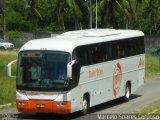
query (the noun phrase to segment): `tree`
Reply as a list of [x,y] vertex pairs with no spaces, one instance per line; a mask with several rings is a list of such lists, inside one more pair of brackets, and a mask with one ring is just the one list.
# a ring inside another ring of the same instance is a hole
[[142,3],[142,0],[136,0],[136,5],[135,12],[137,12],[139,7],[139,4]]
[[[96,0],[20,0],[22,1],[16,0],[0,0],[0,25],[5,26],[4,18],[6,18],[7,28],[7,30],[30,31],[62,31],[89,28],[90,11],[92,11],[93,18],[92,23],[94,26],[95,22],[95,8]],[[159,13],[160,6],[160,0],[97,0],[98,4],[98,27],[104,28],[108,27],[115,28],[127,28],[140,29],[147,33],[157,33],[160,28],[160,16],[159,18],[160,12]],[[6,30],[2,30],[4,27],[0,30],[4,31]],[[6,5],[4,3],[5,1]],[[5,16],[6,11],[6,17]]]
[[83,17],[83,14],[81,8],[82,7],[84,6],[82,1],[80,0],[67,0],[59,1],[61,0],[56,0],[57,4],[56,2],[57,6],[56,6],[53,11],[54,13],[54,18],[56,18],[58,23],[62,25],[65,31],[65,22],[67,23],[71,23],[68,25],[72,24],[72,26],[67,26],[69,27],[67,28],[73,29],[72,27],[73,26],[72,21],[74,21],[74,29],[77,29],[79,28],[80,21]]
[[[159,13],[160,5],[160,1],[158,0],[146,0],[146,7],[144,9],[144,15],[147,19],[148,17],[150,22],[151,27],[150,32],[151,34],[153,30],[153,33],[156,33],[154,32],[158,30],[156,30],[157,28],[157,22],[159,15],[160,11]],[[158,28],[159,30],[159,27]]]
[[130,7],[129,11],[131,16],[130,22],[131,20],[132,26],[132,28],[136,29],[135,28],[136,17],[134,9],[133,11],[132,1],[131,0],[127,0],[129,4],[129,9]]
[[53,16],[55,13],[54,14],[53,9],[57,6],[56,1],[57,0],[42,0],[44,1],[39,1],[37,4],[37,6],[42,6],[40,7],[42,8],[38,9],[41,15],[42,20],[41,18],[39,21],[39,26],[43,29],[44,27],[44,29],[48,27],[54,23],[54,19]]
[[101,27],[106,27],[103,25],[109,24],[113,25],[114,28],[119,28],[123,26],[119,26],[120,21],[121,21],[127,25],[128,23],[131,19],[131,15],[129,11],[129,5],[127,0],[101,0],[101,3],[100,1],[99,5],[101,20]]
[[8,0],[0,0],[0,12],[2,15],[2,25],[3,23],[2,28],[2,34],[3,32],[2,36],[5,41],[6,26],[6,2],[7,4]]
[[39,6],[37,6],[37,1],[35,0],[27,0],[26,9],[28,10],[28,14],[27,19],[31,21],[33,25],[36,25],[37,27],[37,23],[39,19],[42,19],[41,12],[40,14],[39,9],[41,9],[41,7]]

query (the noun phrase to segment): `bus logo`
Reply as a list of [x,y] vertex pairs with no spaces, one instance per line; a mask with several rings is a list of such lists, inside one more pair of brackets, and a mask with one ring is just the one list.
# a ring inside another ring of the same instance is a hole
[[143,67],[144,67],[144,59],[142,58],[140,58],[138,66],[138,68]]
[[103,69],[99,68],[98,68],[94,70],[90,70],[89,73],[89,78],[92,78],[97,77],[103,75]]
[[120,63],[117,63],[114,69],[113,78],[113,92],[114,96],[118,96],[117,95],[119,92],[122,79],[122,71]]

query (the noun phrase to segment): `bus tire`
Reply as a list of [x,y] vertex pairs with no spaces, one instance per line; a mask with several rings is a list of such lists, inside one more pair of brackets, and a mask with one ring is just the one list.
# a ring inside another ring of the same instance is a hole
[[131,86],[128,82],[125,87],[125,94],[124,99],[127,103],[130,99],[131,93]]
[[82,103],[82,109],[81,114],[84,115],[88,113],[89,111],[89,97],[86,95],[84,95]]

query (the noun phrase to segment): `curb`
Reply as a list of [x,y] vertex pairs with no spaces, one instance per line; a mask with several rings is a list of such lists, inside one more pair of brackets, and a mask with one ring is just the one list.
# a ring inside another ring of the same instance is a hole
[[160,110],[160,109],[157,109],[152,112],[148,113],[148,115],[154,114],[158,111]]
[[9,104],[0,105],[0,108],[8,107],[12,105],[12,103],[7,103]]

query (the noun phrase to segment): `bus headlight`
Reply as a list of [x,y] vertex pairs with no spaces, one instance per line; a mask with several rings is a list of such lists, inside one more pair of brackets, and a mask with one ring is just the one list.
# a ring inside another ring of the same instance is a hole
[[57,103],[57,107],[62,107],[66,105],[68,103],[65,101],[60,101],[58,102]]
[[18,103],[20,105],[26,105],[26,101],[24,100],[19,100]]

